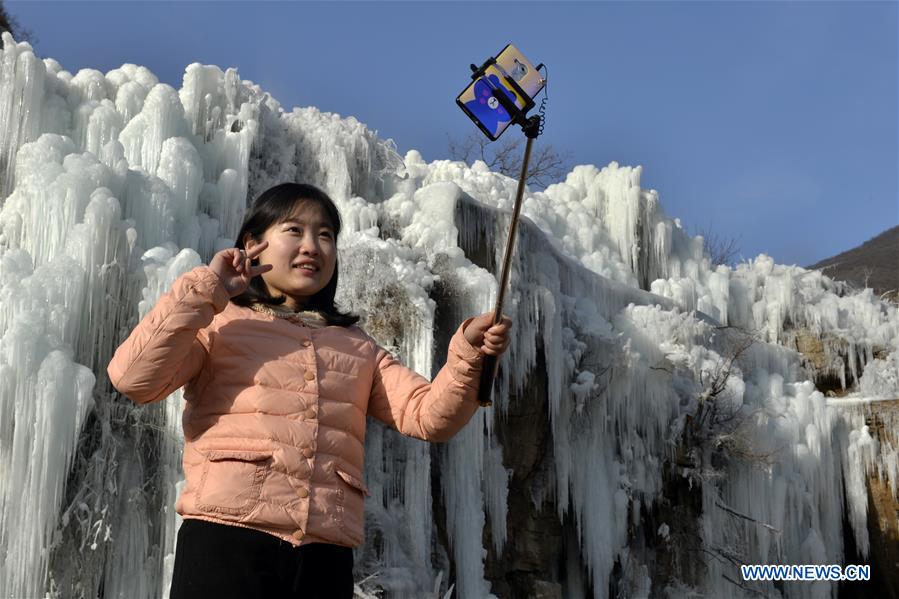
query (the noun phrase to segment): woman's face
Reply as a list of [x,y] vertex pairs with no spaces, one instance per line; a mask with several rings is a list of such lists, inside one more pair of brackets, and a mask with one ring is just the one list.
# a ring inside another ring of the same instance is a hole
[[[261,275],[272,297],[286,295],[285,306],[293,310],[304,308],[309,298],[324,288],[330,281],[334,273],[337,256],[335,233],[325,210],[316,202],[303,201],[298,203],[294,211],[286,221],[274,224],[265,231],[263,239],[270,243],[258,256],[259,265],[270,264],[274,267]],[[246,237],[245,244],[247,251],[256,245],[256,241]]]

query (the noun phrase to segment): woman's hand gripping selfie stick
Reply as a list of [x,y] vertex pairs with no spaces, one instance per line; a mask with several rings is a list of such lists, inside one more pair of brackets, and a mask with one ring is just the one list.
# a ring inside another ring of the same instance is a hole
[[[510,102],[501,94],[493,93],[509,112],[514,115],[513,120],[521,125],[527,139],[524,157],[522,165],[504,257],[498,289],[497,299],[494,310],[493,325],[499,324],[502,320],[502,310],[505,292],[508,281],[512,253],[514,249],[519,218],[533,141],[540,133],[541,118],[538,114],[526,119],[516,106]],[[484,355],[482,365],[482,371],[479,385],[478,400],[482,406],[492,405],[492,390],[498,367],[498,360],[496,356]]]

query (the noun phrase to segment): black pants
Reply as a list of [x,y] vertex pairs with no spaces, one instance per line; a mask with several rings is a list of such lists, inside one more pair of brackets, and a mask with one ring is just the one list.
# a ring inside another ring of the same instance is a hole
[[179,529],[170,599],[250,599],[254,598],[349,599],[353,598],[353,552],[351,548],[332,544],[316,543],[296,547],[271,535],[259,531],[186,518]]

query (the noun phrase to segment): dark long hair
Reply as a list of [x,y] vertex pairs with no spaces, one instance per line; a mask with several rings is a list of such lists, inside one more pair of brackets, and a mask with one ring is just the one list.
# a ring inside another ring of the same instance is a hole
[[[261,241],[265,233],[271,226],[287,220],[299,203],[312,202],[321,207],[327,215],[333,229],[335,248],[341,227],[341,221],[338,209],[326,193],[312,185],[295,183],[283,183],[270,188],[259,195],[251,207],[245,218],[235,243],[236,248],[245,249],[244,239],[248,233],[257,242]],[[329,325],[350,326],[358,322],[359,317],[351,313],[341,312],[334,303],[337,288],[339,265],[335,262],[334,272],[328,284],[321,290],[310,297],[304,309],[317,311],[327,320]],[[231,299],[234,304],[247,307],[255,302],[275,306],[283,304],[287,298],[283,295],[276,297],[270,295],[261,276],[256,276],[251,281],[249,286],[245,292]],[[258,259],[254,259],[251,264],[258,265]]]

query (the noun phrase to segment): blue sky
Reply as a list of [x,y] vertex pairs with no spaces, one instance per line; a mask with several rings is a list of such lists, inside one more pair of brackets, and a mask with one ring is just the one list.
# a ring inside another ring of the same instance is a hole
[[737,239],[744,258],[766,252],[782,263],[807,265],[850,248],[899,223],[899,155],[897,151],[897,2],[329,2],[9,2],[5,3],[10,13],[35,35],[38,55],[57,59],[72,74],[83,67],[107,71],[128,62],[146,66],[164,82],[180,87],[184,67],[193,62],[231,67],[272,94],[286,108],[309,105],[355,118],[395,141],[401,153],[415,148],[428,160],[447,158],[447,134],[462,138],[474,128],[453,101],[469,79],[469,63],[479,63],[512,41],[534,62],[548,65],[549,95],[545,133],[538,141],[571,153],[573,164],[643,165],[642,187],[657,189],[666,212],[692,229],[712,227],[721,237]]

